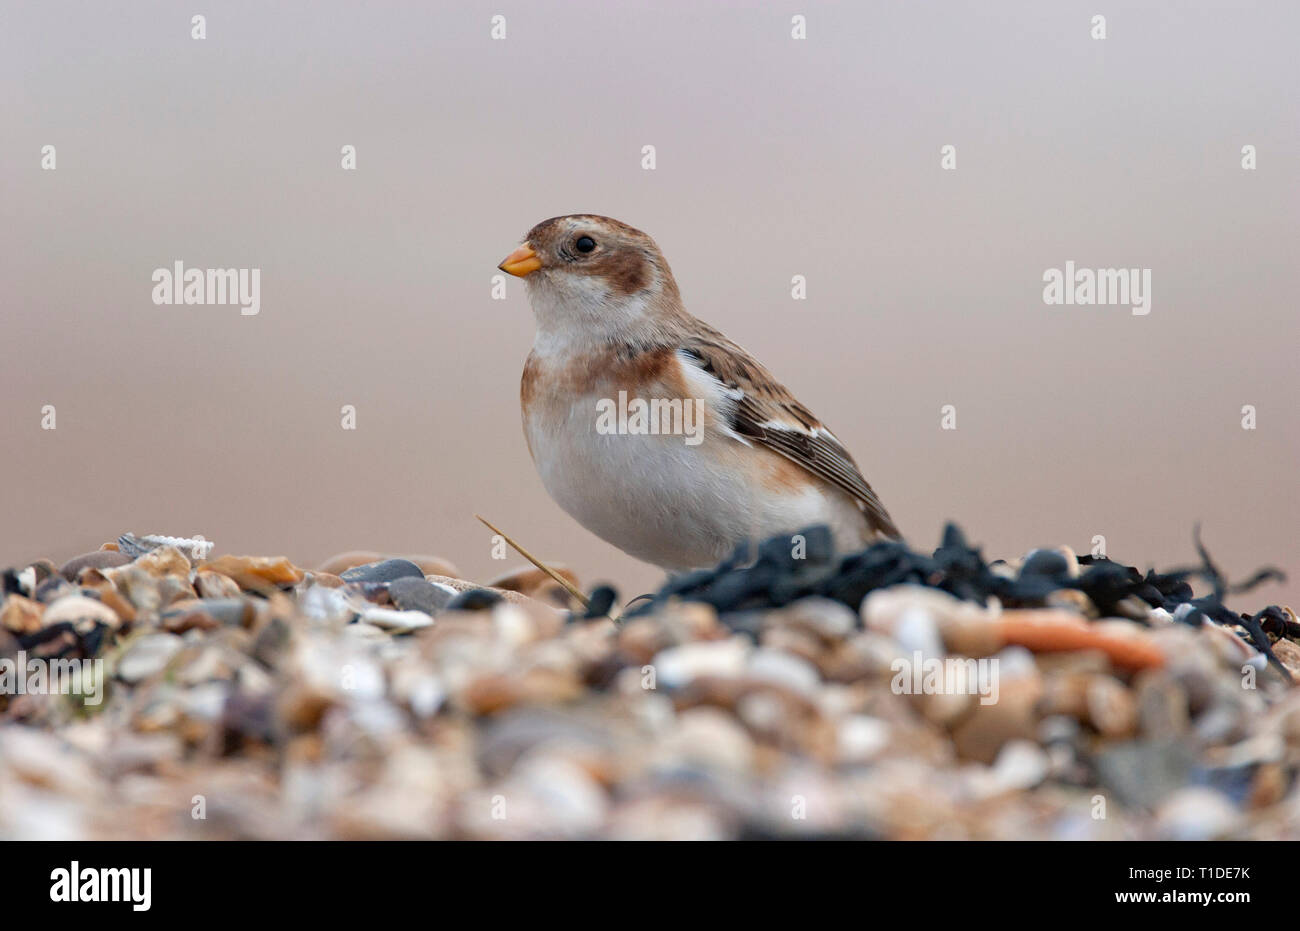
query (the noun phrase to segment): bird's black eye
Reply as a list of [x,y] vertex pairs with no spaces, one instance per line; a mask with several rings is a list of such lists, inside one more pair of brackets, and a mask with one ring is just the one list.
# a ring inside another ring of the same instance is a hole
[[593,251],[596,246],[595,240],[588,236],[580,236],[575,243],[575,248],[582,253],[589,253]]

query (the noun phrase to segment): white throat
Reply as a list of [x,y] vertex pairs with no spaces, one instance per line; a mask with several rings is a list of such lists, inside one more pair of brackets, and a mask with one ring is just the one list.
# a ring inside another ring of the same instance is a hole
[[555,358],[581,356],[608,346],[611,342],[630,341],[653,326],[650,315],[651,298],[657,291],[657,285],[630,296],[613,294],[607,284],[599,277],[571,275],[549,276],[535,275],[525,279],[530,303],[536,319],[536,332],[533,349],[537,356]]

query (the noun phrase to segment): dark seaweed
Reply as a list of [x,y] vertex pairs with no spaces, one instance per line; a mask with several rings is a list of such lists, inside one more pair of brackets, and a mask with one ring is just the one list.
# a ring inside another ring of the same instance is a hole
[[[1300,629],[1279,606],[1270,606],[1253,615],[1235,613],[1223,604],[1227,595],[1249,591],[1261,583],[1286,578],[1280,570],[1265,567],[1235,586],[1230,587],[1202,544],[1198,527],[1194,537],[1201,565],[1164,572],[1146,571],[1103,557],[1081,556],[1079,576],[1071,578],[1065,557],[1054,549],[1031,551],[1014,578],[997,573],[978,548],[970,545],[961,529],[951,522],[945,528],[940,546],[928,556],[894,540],[877,542],[856,553],[835,556],[828,527],[812,527],[799,532],[806,545],[801,553],[790,536],[773,537],[754,549],[742,547],[714,569],[694,571],[671,578],[658,592],[628,611],[626,617],[645,615],[672,598],[709,604],[723,615],[781,606],[807,596],[831,598],[857,610],[867,593],[898,584],[913,584],[939,589],[962,599],[983,604],[996,597],[1006,607],[1039,607],[1056,591],[1075,588],[1089,597],[1102,616],[1123,616],[1119,604],[1132,597],[1164,610],[1193,627],[1208,621],[1245,628],[1249,640],[1279,670],[1287,674],[1273,653],[1268,635],[1296,637]],[[1212,586],[1209,594],[1196,598],[1190,580],[1199,578]]]

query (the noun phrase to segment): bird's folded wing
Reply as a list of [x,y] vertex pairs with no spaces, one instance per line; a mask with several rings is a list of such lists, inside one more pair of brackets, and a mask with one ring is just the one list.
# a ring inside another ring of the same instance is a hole
[[704,332],[686,337],[680,349],[681,354],[726,387],[735,404],[730,411],[731,428],[739,436],[770,449],[850,495],[862,508],[871,527],[884,535],[896,538],[900,535],[891,518],[847,451],[827,428],[759,363],[720,333],[709,328]]

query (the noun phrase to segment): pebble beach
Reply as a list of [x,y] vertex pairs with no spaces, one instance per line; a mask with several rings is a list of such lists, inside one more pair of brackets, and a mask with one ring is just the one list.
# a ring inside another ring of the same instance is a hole
[[[1300,836],[1300,690],[1300,625],[1289,606],[1255,604],[1251,586],[1229,587],[1211,563],[1161,574],[1056,548],[990,562],[953,527],[933,553],[884,542],[857,554],[834,554],[814,530],[796,557],[779,538],[714,570],[671,579],[651,598],[634,601],[559,570],[590,598],[585,606],[556,580],[526,563],[491,580],[464,580],[451,560],[414,554],[344,553],[310,569],[285,557],[226,554],[205,540],[127,535],[61,564],[44,559],[6,569],[0,625],[0,785],[0,839],[107,840],[134,839],[1293,839]],[[60,660],[79,671],[81,690],[57,690],[37,674]]]

